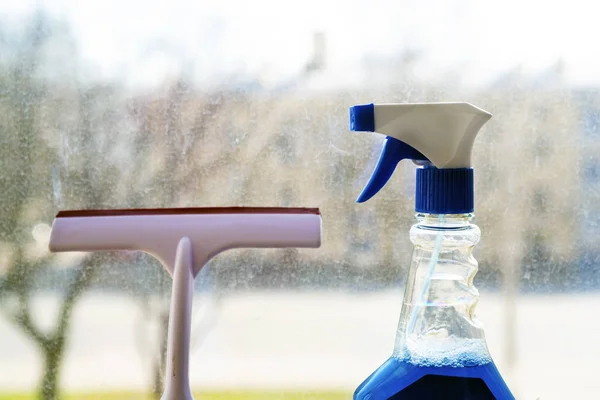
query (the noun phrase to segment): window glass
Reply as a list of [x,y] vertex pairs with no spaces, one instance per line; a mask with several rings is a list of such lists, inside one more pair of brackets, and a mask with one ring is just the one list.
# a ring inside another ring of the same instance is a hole
[[345,398],[392,353],[412,247],[408,232],[414,221],[415,164],[403,160],[385,188],[367,204],[354,203],[378,160],[382,136],[349,131],[348,107],[365,103],[467,101],[495,115],[481,130],[474,147],[476,221],[483,235],[474,253],[480,265],[475,281],[481,296],[476,315],[483,322],[490,351],[502,375],[518,399],[594,398],[600,389],[595,366],[600,353],[594,317],[600,305],[600,98],[598,73],[600,62],[587,43],[598,34],[596,14],[588,2],[555,3],[530,1],[478,2],[474,0],[432,1],[315,1],[293,2],[226,0],[116,1],[34,0],[0,2],[0,399],[112,398],[161,397],[172,279],[155,258],[140,252],[48,253],[48,242],[55,214],[66,209],[244,206],[320,207],[324,241],[319,249],[238,249],[219,254],[202,270],[195,283],[190,370],[192,387],[199,398]]

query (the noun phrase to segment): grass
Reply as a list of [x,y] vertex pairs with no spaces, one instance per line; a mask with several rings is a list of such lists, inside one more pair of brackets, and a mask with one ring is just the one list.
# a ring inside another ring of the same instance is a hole
[[[194,393],[195,400],[306,400],[310,399],[323,400],[346,400],[351,398],[351,394],[342,392],[252,392],[233,391],[229,392],[200,392]],[[64,395],[62,400],[152,400],[151,396],[145,393],[133,392],[110,392],[102,393],[93,393],[69,394]],[[0,394],[0,400],[36,400],[39,398],[34,394],[12,393]]]

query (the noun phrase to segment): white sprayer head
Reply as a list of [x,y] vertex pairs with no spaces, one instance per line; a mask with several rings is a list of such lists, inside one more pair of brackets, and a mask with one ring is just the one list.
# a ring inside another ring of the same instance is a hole
[[471,154],[475,138],[483,124],[491,118],[491,114],[468,103],[451,103],[375,104],[359,105],[350,108],[350,130],[355,131],[367,131],[380,133],[387,136],[378,164],[369,181],[357,201],[364,202],[376,194],[389,180],[398,162],[404,159],[429,162],[428,167],[417,169],[417,189],[416,210],[420,212],[435,213],[454,213],[471,212],[473,208],[473,175],[471,167]]
[[374,132],[381,133],[399,140],[407,144],[426,156],[431,163],[438,168],[471,168],[471,154],[475,137],[484,123],[491,119],[491,114],[468,103],[417,103],[415,104],[386,104],[374,105]]

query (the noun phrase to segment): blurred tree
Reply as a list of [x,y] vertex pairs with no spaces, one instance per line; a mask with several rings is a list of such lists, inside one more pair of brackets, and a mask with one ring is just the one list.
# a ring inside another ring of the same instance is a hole
[[0,203],[4,209],[0,230],[4,249],[10,252],[8,270],[2,281],[0,292],[3,298],[13,294],[17,300],[13,307],[7,307],[5,311],[11,320],[25,332],[39,347],[45,357],[45,371],[40,390],[41,397],[45,399],[57,398],[57,379],[70,315],[76,299],[86,284],[89,275],[87,266],[81,268],[64,298],[57,324],[53,332],[45,333],[37,326],[31,315],[31,292],[35,286],[35,274],[50,262],[47,255],[40,256],[32,252],[32,228],[36,222],[47,220],[51,211],[51,203],[42,201],[51,191],[51,164],[55,156],[53,150],[47,146],[36,126],[36,114],[47,88],[35,75],[39,66],[41,56],[51,23],[43,13],[37,13],[32,20],[28,31],[14,57],[2,66],[2,90],[0,99],[3,117],[3,126],[1,131],[2,145],[0,149],[0,185],[3,189],[0,193]]
[[[15,43],[14,54],[0,66],[1,91],[0,96],[0,110],[2,117],[0,156],[0,202],[3,214],[0,226],[0,240],[9,260],[6,273],[0,281],[0,297],[3,301],[3,310],[7,317],[36,343],[43,355],[45,365],[39,393],[41,399],[55,399],[59,397],[59,377],[73,308],[83,292],[89,286],[102,259],[100,255],[94,254],[85,258],[78,267],[72,270],[68,281],[63,283],[63,295],[55,325],[50,331],[43,330],[32,314],[32,294],[40,283],[38,277],[43,275],[44,271],[56,263],[55,257],[49,254],[43,243],[36,242],[32,234],[34,226],[51,221],[55,208],[51,193],[62,196],[52,182],[62,183],[61,190],[76,193],[77,205],[89,207],[101,207],[110,195],[117,170],[106,165],[99,169],[93,157],[97,143],[94,136],[92,116],[98,104],[106,104],[106,100],[99,98],[111,92],[94,88],[82,89],[73,96],[77,107],[72,131],[59,138],[48,138],[41,124],[50,122],[43,115],[49,111],[56,114],[58,103],[52,105],[63,88],[42,75],[46,47],[60,38],[53,37],[53,30],[57,23],[41,11],[34,14],[21,43]],[[68,138],[75,149],[72,165],[62,162],[55,141]]]

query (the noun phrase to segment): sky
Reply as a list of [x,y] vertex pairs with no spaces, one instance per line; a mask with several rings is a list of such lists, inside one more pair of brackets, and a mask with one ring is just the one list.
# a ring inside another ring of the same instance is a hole
[[297,75],[311,55],[313,32],[324,32],[326,39],[328,68],[342,85],[356,77],[348,72],[370,56],[391,57],[406,49],[418,50],[422,58],[415,71],[420,78],[433,80],[451,70],[465,76],[467,85],[484,85],[506,71],[519,67],[526,73],[537,74],[562,58],[566,66],[566,78],[572,86],[598,85],[600,81],[600,55],[596,49],[594,38],[600,37],[600,25],[596,19],[600,6],[585,0],[559,1],[555,2],[526,0],[483,1],[473,0],[372,0],[368,1],[306,0],[299,2],[268,0],[102,0],[0,0],[0,14],[17,18],[40,4],[53,14],[69,21],[85,61],[94,74],[103,77],[119,76],[132,83],[159,81],[169,74],[175,74],[185,60],[195,75],[208,82],[226,79],[233,74],[274,84]]

